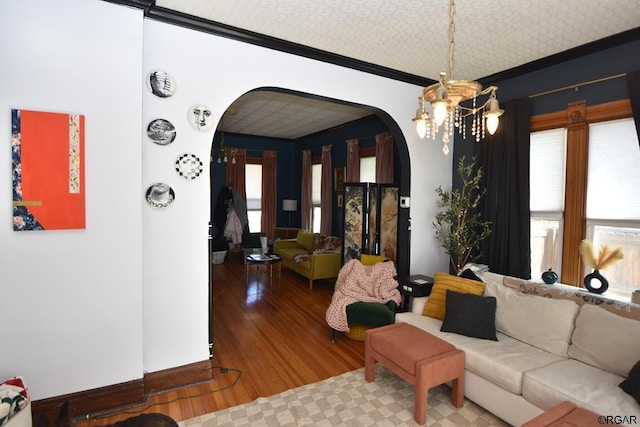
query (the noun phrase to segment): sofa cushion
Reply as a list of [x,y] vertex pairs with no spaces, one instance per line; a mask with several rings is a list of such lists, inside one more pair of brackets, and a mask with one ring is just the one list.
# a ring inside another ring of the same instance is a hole
[[434,282],[431,293],[423,311],[423,315],[442,320],[445,318],[446,306],[446,290],[452,290],[461,293],[465,293],[477,295],[483,295],[485,284],[474,280],[466,279],[440,272],[436,272],[434,278]]
[[485,295],[497,297],[496,318],[496,329],[505,334],[562,357],[567,357],[568,350],[575,321],[579,308],[575,302],[567,300],[558,300],[522,294],[507,287],[490,281],[486,288]]
[[292,260],[297,256],[302,254],[306,254],[307,252],[303,249],[299,247],[286,247],[284,248],[279,248],[278,251],[278,255],[279,255],[284,258]]
[[622,378],[616,375],[572,359],[567,359],[556,363],[526,372],[523,381],[523,397],[535,405],[545,410],[550,408],[563,401],[567,400],[601,415],[635,415],[640,417],[640,407],[633,398],[617,387]]
[[638,361],[632,368],[629,372],[626,379],[622,381],[619,385],[621,389],[631,396],[640,404],[640,361]]
[[624,377],[638,360],[640,353],[640,321],[624,318],[596,306],[588,305],[583,305],[576,320],[576,326],[572,336],[572,342],[568,354],[573,358]]
[[298,245],[305,249],[306,252],[310,252],[314,241],[316,237],[316,233],[312,233],[302,230],[300,230],[297,235],[296,241]]
[[440,332],[442,321],[415,313],[396,313],[396,322],[406,322],[420,328],[451,343],[457,348],[465,352],[465,368],[504,389],[512,393],[521,394],[523,376],[525,372],[557,362],[565,359],[527,344],[503,334],[497,333],[498,341],[483,340],[447,332]]
[[464,294],[449,290],[446,290],[446,311],[444,320],[440,330],[444,332],[450,332],[466,336],[497,341],[495,325],[496,299],[493,297],[486,297],[470,294]]

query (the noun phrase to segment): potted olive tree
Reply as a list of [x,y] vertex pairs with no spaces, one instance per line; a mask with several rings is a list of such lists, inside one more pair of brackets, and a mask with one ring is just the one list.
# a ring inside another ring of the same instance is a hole
[[457,275],[467,262],[472,262],[481,256],[478,250],[481,241],[488,237],[491,231],[489,221],[483,221],[480,213],[477,209],[479,203],[486,193],[486,188],[481,187],[483,173],[481,167],[476,169],[476,158],[474,157],[469,165],[465,165],[464,155],[459,161],[457,171],[461,181],[460,188],[454,188],[450,191],[443,191],[440,185],[435,191],[438,197],[437,207],[440,210],[433,223],[436,238],[449,256],[451,264]]

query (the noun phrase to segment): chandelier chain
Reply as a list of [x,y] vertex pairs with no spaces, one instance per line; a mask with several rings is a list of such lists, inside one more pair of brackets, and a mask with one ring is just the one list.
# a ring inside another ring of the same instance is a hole
[[454,0],[450,0],[449,21],[449,45],[450,43],[449,50],[449,78],[452,79],[454,78],[454,66],[455,68],[454,59],[454,52],[455,44],[454,40],[455,26],[454,15],[455,17],[455,5]]

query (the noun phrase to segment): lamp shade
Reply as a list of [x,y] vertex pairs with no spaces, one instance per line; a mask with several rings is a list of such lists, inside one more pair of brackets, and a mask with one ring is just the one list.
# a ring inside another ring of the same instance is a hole
[[283,202],[283,208],[282,206],[283,211],[296,211],[297,209],[297,200],[284,199]]

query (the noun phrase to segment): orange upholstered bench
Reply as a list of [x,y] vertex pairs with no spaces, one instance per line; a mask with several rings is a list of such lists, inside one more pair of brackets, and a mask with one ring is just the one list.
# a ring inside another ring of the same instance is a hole
[[571,426],[588,427],[597,427],[605,423],[605,419],[592,411],[578,407],[574,404],[567,401],[564,401],[522,425],[522,427],[567,427]]
[[452,404],[458,408],[462,406],[464,395],[464,353],[445,341],[409,324],[403,322],[367,330],[365,334],[365,378],[367,382],[373,381],[375,376],[375,363],[378,362],[414,386],[415,392],[414,419],[419,424],[426,424],[427,410],[428,389],[452,380]]

